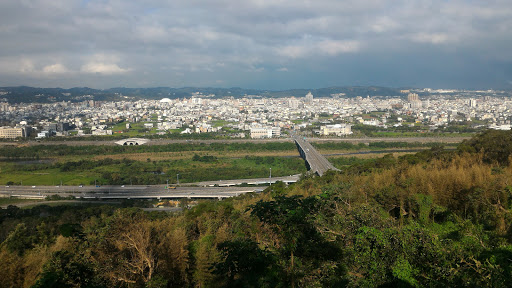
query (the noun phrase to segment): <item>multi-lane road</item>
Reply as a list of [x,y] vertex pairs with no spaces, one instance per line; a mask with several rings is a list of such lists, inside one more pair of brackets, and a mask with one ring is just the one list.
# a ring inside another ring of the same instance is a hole
[[[459,143],[472,137],[389,137],[373,138],[366,137],[362,138],[312,138],[307,141],[314,142],[327,142],[332,141],[336,142],[340,141],[344,142],[355,143],[386,142],[431,143],[431,142],[448,143]],[[254,143],[281,142],[290,142],[294,140],[288,138],[284,138],[280,139],[241,139],[219,140],[187,140],[165,139],[157,139],[149,141],[146,145],[164,145],[178,143],[184,144],[193,143],[202,143],[206,144],[217,143],[245,143],[249,142]],[[11,142],[0,142],[0,146],[5,145],[18,145],[22,144],[31,146],[36,145],[68,145],[73,146],[96,145],[118,145],[114,143],[119,139],[113,140],[99,141],[88,140],[85,138],[82,140],[50,141],[33,141]]]
[[125,186],[108,186],[84,186],[80,187],[76,186],[13,186],[0,188],[0,197],[15,197],[24,198],[41,199],[51,195],[58,195],[64,197],[72,196],[76,198],[91,199],[135,199],[139,198],[146,199],[151,198],[155,199],[168,198],[224,198],[236,196],[246,193],[262,191],[266,186],[252,187],[173,187],[168,188],[164,185],[151,185],[145,186],[141,185]]
[[[292,176],[249,179],[210,181],[191,183],[186,183],[181,186],[151,185],[116,185],[96,186],[92,185],[88,186],[8,186],[0,187],[0,197],[15,197],[24,198],[41,199],[51,195],[58,195],[64,197],[72,196],[76,198],[93,199],[114,199],[157,198],[223,198],[237,196],[245,193],[262,191],[269,185],[278,181],[289,183],[293,183],[299,181],[299,175],[290,175]],[[241,187],[236,185],[241,185],[247,187]]]
[[323,156],[308,142],[304,139],[298,136],[294,135],[293,138],[297,145],[300,153],[309,166],[311,171],[321,176],[328,170],[333,170],[338,171],[338,169],[336,168]]

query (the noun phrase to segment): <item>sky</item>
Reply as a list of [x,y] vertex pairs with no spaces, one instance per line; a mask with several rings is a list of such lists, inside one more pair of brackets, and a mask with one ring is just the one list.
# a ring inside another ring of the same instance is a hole
[[235,87],[277,90],[339,86],[368,86],[475,89],[512,89],[512,0],[430,0],[388,0],[174,0],[0,0],[0,86],[73,87],[109,88],[114,87]]

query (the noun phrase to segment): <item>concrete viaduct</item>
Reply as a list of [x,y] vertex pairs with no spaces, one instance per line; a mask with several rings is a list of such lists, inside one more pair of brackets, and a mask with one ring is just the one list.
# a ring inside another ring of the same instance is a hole
[[304,159],[309,170],[321,176],[328,170],[340,171],[336,168],[322,155],[308,142],[304,138],[294,135],[292,137],[296,144],[299,152],[302,158]]

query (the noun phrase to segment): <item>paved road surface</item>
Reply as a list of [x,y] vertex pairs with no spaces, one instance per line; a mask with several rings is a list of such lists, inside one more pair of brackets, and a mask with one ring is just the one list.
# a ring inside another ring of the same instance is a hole
[[267,187],[178,187],[174,189],[166,189],[164,185],[150,185],[148,186],[138,185],[124,187],[120,186],[102,186],[98,187],[92,186],[82,186],[84,187],[68,186],[57,187],[51,186],[13,186],[0,188],[0,197],[14,197],[38,199],[42,199],[50,195],[58,195],[63,197],[74,196],[75,198],[94,199],[122,199],[153,198],[157,199],[166,198],[224,198],[236,196],[246,193],[261,191]]
[[122,203],[118,201],[94,201],[72,200],[58,200],[56,201],[31,201],[12,204],[1,205],[0,208],[5,209],[10,205],[19,207],[19,208],[32,206],[36,205],[57,204],[105,204],[118,205]]
[[[271,183],[275,183],[278,181],[284,182],[288,184],[296,182],[299,180],[300,176],[299,174],[293,175],[281,177],[258,178],[242,179],[229,180],[207,181],[191,183],[186,183],[181,186],[210,186],[208,187],[217,186],[222,187],[240,185],[244,184],[255,185],[262,185],[269,184],[269,180]],[[269,177],[270,175],[270,169],[269,171]]]
[[323,156],[308,142],[304,139],[299,136],[293,136],[294,140],[298,146],[299,151],[309,166],[311,171],[321,176],[329,170],[334,170],[338,171],[338,169],[336,168]]
[[[308,138],[308,141],[313,142],[324,142],[328,141],[356,143],[382,142],[402,142],[415,143],[413,142],[426,143],[436,142],[445,143],[459,143],[466,139],[470,139],[472,137],[388,137],[372,138],[367,137],[363,138]],[[245,143],[249,142],[254,143],[283,142],[291,142],[294,140],[290,138],[282,138],[280,139],[241,139],[219,140],[186,140],[160,139],[150,140],[146,145],[162,145],[178,143],[184,144],[189,143],[203,143],[207,144],[216,143]],[[114,143],[120,139],[113,140],[98,141],[84,140],[75,141],[73,140],[63,141],[43,141],[39,142],[35,141],[19,142],[0,142],[0,146],[5,145],[18,145],[22,144],[35,145],[67,145],[74,146],[97,145],[118,145]]]

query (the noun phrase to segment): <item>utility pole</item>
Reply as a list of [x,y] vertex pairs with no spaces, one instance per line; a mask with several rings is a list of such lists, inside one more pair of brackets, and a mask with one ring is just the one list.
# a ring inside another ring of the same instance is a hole
[[271,168],[269,168],[269,186],[271,186],[271,176],[272,178],[271,173]]
[[167,187],[167,193],[169,190],[169,179],[167,179],[167,184],[166,189]]
[[177,174],[177,185],[179,185],[179,174]]

